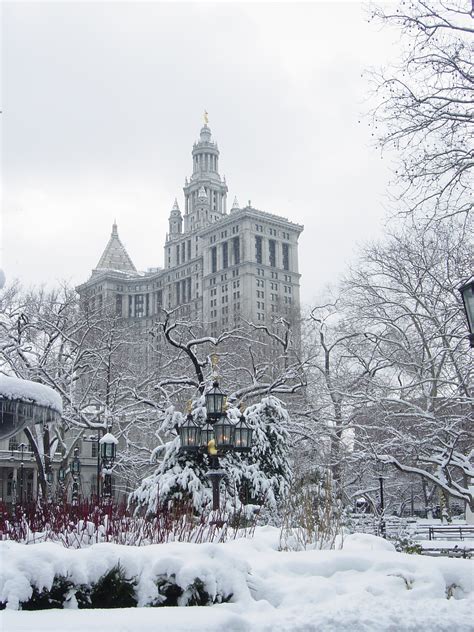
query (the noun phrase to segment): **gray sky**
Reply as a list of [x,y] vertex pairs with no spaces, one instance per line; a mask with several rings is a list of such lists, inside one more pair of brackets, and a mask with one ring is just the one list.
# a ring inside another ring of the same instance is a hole
[[204,108],[209,112],[209,124],[221,151],[220,170],[227,178],[230,205],[236,194],[242,206],[250,199],[253,206],[305,225],[299,248],[303,301],[309,304],[327,283],[335,280],[353,254],[356,243],[376,235],[382,226],[384,193],[389,174],[387,159],[372,147],[368,121],[359,122],[367,107],[367,79],[361,76],[367,66],[382,64],[397,52],[390,34],[369,23],[359,3],[257,4],[109,3],[3,3],[2,62],[2,264],[9,280],[17,277],[26,285],[68,280],[76,284],[87,279],[106,245],[115,217],[121,238],[138,269],[161,265],[168,215],[176,196],[182,207],[184,177],[191,174],[191,148],[199,133]]

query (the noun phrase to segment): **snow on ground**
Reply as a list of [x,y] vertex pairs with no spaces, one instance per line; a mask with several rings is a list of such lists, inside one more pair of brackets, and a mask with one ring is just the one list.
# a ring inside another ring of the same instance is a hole
[[9,542],[0,542],[0,599],[11,598],[11,607],[21,599],[31,579],[48,586],[55,573],[70,571],[74,579],[83,581],[95,579],[119,559],[129,574],[139,574],[138,598],[144,603],[154,589],[153,576],[162,572],[175,573],[178,581],[183,585],[200,575],[208,590],[234,592],[233,602],[206,607],[164,608],[143,608],[112,610],[56,610],[34,612],[7,610],[0,613],[0,628],[6,632],[113,632],[155,632],[159,629],[171,632],[222,632],[317,632],[340,632],[348,630],[359,632],[399,631],[428,632],[472,632],[472,607],[474,592],[474,566],[472,560],[435,558],[397,553],[391,544],[372,535],[356,534],[345,538],[342,550],[285,552],[278,551],[279,531],[271,527],[258,528],[254,539],[240,539],[221,544],[197,544],[174,543],[135,548],[109,544],[99,544],[83,550],[69,550],[48,542],[27,546]]

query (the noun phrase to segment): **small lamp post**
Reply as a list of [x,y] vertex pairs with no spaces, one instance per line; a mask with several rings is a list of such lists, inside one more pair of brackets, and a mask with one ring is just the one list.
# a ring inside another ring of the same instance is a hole
[[376,472],[378,476],[379,482],[380,504],[380,533],[383,538],[386,538],[386,526],[384,513],[385,509],[384,502],[384,473],[385,469],[384,462],[378,461],[376,465]]
[[79,480],[81,469],[81,463],[79,457],[79,449],[75,447],[74,452],[74,456],[71,462],[70,469],[71,474],[73,479],[72,492],[72,503],[77,505],[79,494]]
[[100,452],[102,463],[102,469],[104,480],[104,495],[110,498],[112,495],[112,470],[116,456],[116,450],[118,442],[117,438],[110,432],[108,432],[100,439],[99,444]]
[[25,450],[28,446],[24,443],[20,443],[18,447],[19,448],[21,452],[20,461],[20,505],[22,506],[23,504],[24,492],[24,452]]
[[469,337],[470,347],[474,348],[474,276],[459,288],[463,301],[465,311],[469,327]]

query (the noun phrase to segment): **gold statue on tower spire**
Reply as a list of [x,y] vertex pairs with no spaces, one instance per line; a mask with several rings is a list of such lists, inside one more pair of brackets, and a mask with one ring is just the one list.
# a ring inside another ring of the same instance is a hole
[[207,125],[209,121],[208,114],[208,113],[205,109],[203,117],[204,119],[204,124]]

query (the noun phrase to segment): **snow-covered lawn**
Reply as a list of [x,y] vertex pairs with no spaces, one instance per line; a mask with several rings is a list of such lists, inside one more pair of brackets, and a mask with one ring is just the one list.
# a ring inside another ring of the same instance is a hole
[[8,609],[1,612],[0,628],[6,632],[93,632],[220,631],[272,631],[360,631],[473,632],[474,563],[468,560],[426,557],[397,553],[389,543],[374,536],[357,534],[345,538],[343,550],[286,552],[278,551],[279,530],[269,527],[258,528],[254,539],[241,539],[221,544],[192,544],[176,543],[137,547],[101,544],[80,550],[65,549],[56,544],[46,543],[26,546],[9,542],[0,542],[0,600],[10,599],[10,607],[16,608],[18,600],[27,599],[30,581],[49,586],[55,574],[69,574],[75,582],[94,581],[119,559],[128,574],[138,576],[137,595],[141,604],[146,603],[156,593],[155,576],[164,573],[175,574],[177,583],[184,587],[200,576],[210,594],[233,594],[232,602],[205,607],[167,608],[142,608],[107,610],[56,610],[29,612]]

